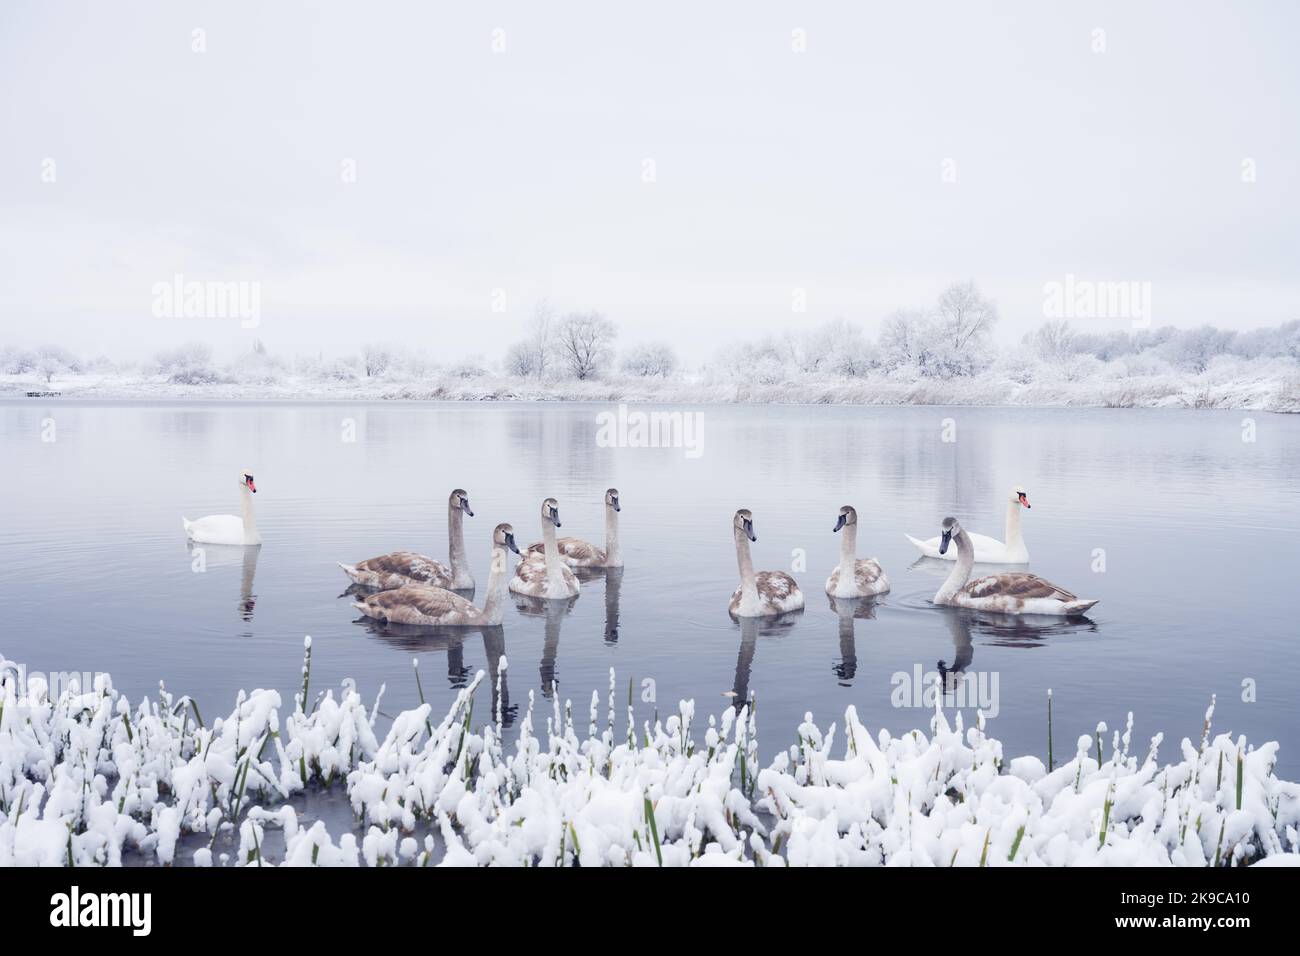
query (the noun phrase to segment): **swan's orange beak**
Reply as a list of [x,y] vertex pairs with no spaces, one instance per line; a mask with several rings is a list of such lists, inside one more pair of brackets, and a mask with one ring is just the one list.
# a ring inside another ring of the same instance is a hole
[[1026,493],[1019,493],[1018,497],[1021,504],[1027,509],[1031,508],[1031,506],[1027,499]]
[[248,478],[246,482],[250,490],[255,494],[257,490],[255,484],[252,478]]

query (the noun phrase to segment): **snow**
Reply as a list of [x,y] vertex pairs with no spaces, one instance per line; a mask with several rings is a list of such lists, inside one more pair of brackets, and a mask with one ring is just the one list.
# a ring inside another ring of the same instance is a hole
[[64,374],[48,384],[27,374],[0,374],[0,397],[21,397],[27,392],[57,392],[62,399],[396,401],[561,401],[652,403],[703,405],[738,403],[765,404],[911,405],[1227,408],[1300,413],[1300,363],[1288,358],[1239,358],[1222,355],[1200,372],[1180,371],[1163,362],[1139,362],[1130,354],[1108,362],[1094,361],[1083,375],[1065,374],[1057,364],[1032,359],[996,364],[976,374],[947,378],[922,376],[912,369],[876,370],[853,376],[785,369],[760,375],[708,367],[668,378],[621,375],[592,380],[522,378],[482,371],[469,376],[442,372],[417,374],[398,371],[377,377],[337,379],[286,371],[254,381],[232,377],[190,384],[126,369]]
[[[896,736],[864,727],[852,706],[824,732],[809,713],[797,729],[797,742],[760,768],[752,698],[698,726],[691,700],[666,719],[618,728],[612,693],[604,715],[594,693],[586,732],[578,733],[572,704],[554,699],[549,713],[538,713],[532,693],[514,741],[504,740],[498,715],[475,725],[473,700],[485,677],[481,671],[436,724],[427,703],[397,715],[383,733],[354,689],[326,690],[306,713],[299,699],[287,714],[276,690],[240,691],[230,714],[205,727],[187,698],[160,691],[134,706],[103,680],[88,694],[72,686],[53,701],[41,680],[19,689],[10,668],[0,672],[0,865],[121,865],[127,857],[175,865],[181,843],[201,838],[194,865],[809,866],[848,865],[1295,865],[1300,848],[1300,786],[1274,776],[1278,743],[1250,747],[1245,738],[1211,734],[1212,707],[1196,743],[1185,738],[1169,763],[1159,762],[1160,733],[1142,758],[1131,752],[1132,718],[1106,742],[1098,730],[1079,735],[1073,759],[1049,769],[1033,754],[1006,759],[998,739],[936,709],[928,727]],[[303,820],[289,799],[307,790],[345,793],[360,833],[331,834],[324,820]],[[238,852],[214,856],[212,846],[222,833],[238,840]]]

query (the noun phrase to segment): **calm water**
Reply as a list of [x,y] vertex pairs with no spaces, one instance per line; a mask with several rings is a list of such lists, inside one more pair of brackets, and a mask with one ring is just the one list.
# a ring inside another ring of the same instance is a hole
[[[851,703],[871,728],[927,727],[928,711],[892,704],[893,675],[955,667],[983,682],[999,712],[989,725],[1013,753],[1046,754],[1045,693],[1054,688],[1057,759],[1102,719],[1114,730],[1134,710],[1136,749],[1159,729],[1175,740],[1198,735],[1209,696],[1218,693],[1215,728],[1283,742],[1280,772],[1300,775],[1296,586],[1300,538],[1300,418],[1233,412],[723,406],[704,410],[704,454],[691,460],[679,449],[608,449],[595,446],[597,405],[84,404],[27,401],[0,405],[5,494],[0,505],[0,582],[6,605],[0,652],[38,672],[105,671],[134,700],[158,684],[196,696],[205,715],[228,712],[239,688],[274,686],[289,700],[299,678],[303,634],[314,637],[314,688],[353,678],[368,701],[383,683],[388,714],[418,702],[410,661],[420,657],[425,693],[440,711],[474,672],[505,652],[510,668],[500,685],[508,712],[557,685],[584,718],[593,688],[605,694],[610,666],[618,670],[620,702],[634,678],[639,721],[694,696],[698,713],[720,712],[731,690],[757,692],[764,764],[810,710],[825,729]],[[571,611],[537,615],[509,608],[503,628],[461,635],[386,631],[354,612],[336,564],[404,547],[446,557],[445,500],[452,486],[467,488],[476,516],[465,523],[474,576],[486,580],[490,528],[510,520],[522,544],[537,538],[539,501],[558,497],[566,532],[603,542],[601,492],[612,484],[622,490],[625,569],[620,578],[589,580]],[[938,610],[929,604],[940,577],[921,566],[903,531],[930,538],[946,513],[1000,539],[1006,491],[1025,484],[1034,508],[1023,517],[1034,572],[1101,602],[1083,623],[1005,622]],[[757,567],[788,570],[802,548],[808,609],[790,627],[741,628],[725,612],[736,578],[730,516],[742,505],[755,511]],[[861,554],[879,556],[895,589],[873,608],[833,610],[822,586],[838,555],[835,513],[846,502],[859,508]],[[255,472],[261,551],[207,547],[207,570],[195,573],[180,515],[238,512],[237,472]],[[1256,418],[1256,441],[1242,442],[1242,418]],[[943,418],[955,419],[957,441],[941,441]],[[1246,679],[1256,682],[1256,702],[1242,701]],[[355,420],[356,441],[344,442],[345,419]]]

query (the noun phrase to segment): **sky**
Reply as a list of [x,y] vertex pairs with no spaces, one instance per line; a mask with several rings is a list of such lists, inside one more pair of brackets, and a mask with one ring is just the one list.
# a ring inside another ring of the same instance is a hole
[[[1045,282],[1149,282],[1153,325],[1252,327],[1300,318],[1300,61],[1291,47],[1300,31],[1300,4],[1277,2],[784,2],[334,2],[7,0],[0,8],[0,346],[54,343],[115,358],[140,358],[195,339],[230,357],[260,338],[272,352],[343,354],[380,341],[450,359],[500,355],[543,299],[558,311],[598,309],[617,322],[621,345],[666,340],[686,361],[702,361],[744,339],[846,317],[873,332],[891,310],[929,306],[950,282],[971,279],[1000,307],[999,339],[1012,342],[1044,320]],[[183,281],[248,283],[259,294],[257,322],[156,315],[156,285]],[[1126,319],[1078,319],[1089,331],[1129,327]]]

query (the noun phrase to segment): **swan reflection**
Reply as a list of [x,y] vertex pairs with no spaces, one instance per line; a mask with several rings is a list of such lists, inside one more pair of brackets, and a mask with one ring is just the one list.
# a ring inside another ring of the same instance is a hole
[[828,604],[837,616],[840,658],[832,667],[840,686],[849,687],[856,674],[857,662],[855,639],[855,620],[862,619],[867,620],[876,618],[877,599],[873,598],[837,598],[828,596]]
[[517,705],[510,705],[507,675],[500,667],[501,658],[506,654],[504,627],[500,626],[467,627],[443,627],[389,623],[362,615],[352,622],[362,627],[366,632],[384,643],[414,655],[424,655],[434,652],[445,652],[447,663],[446,673],[449,686],[456,690],[468,685],[475,668],[466,665],[464,651],[466,640],[476,632],[482,638],[492,696],[492,715],[500,712],[503,726],[511,726],[517,714]]
[[[187,541],[187,553],[190,558],[191,571],[195,573],[206,573],[213,570],[238,566],[240,570],[240,587],[236,608],[239,618],[246,623],[252,623],[256,602],[256,595],[253,589],[261,547],[197,543]],[[250,632],[243,636],[251,636]]]

